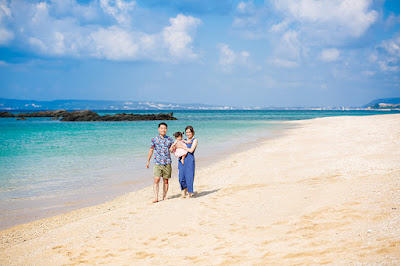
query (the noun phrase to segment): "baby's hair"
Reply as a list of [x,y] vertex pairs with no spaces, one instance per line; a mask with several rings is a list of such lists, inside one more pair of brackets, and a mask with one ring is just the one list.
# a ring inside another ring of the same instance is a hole
[[181,136],[182,138],[183,134],[182,132],[177,132],[173,134],[175,138],[176,138]]

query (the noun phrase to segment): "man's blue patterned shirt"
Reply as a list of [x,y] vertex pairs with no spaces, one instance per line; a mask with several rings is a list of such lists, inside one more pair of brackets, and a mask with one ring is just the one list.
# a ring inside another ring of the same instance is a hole
[[172,162],[169,149],[172,146],[173,142],[172,138],[168,136],[160,137],[162,136],[158,135],[151,140],[150,147],[155,149],[154,150],[154,164],[163,165],[171,164]]

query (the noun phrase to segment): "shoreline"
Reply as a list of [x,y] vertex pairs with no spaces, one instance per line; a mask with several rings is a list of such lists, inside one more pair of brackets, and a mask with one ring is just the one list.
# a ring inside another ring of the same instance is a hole
[[[134,192],[152,185],[153,181],[152,176],[152,170],[150,166],[150,169],[145,169],[135,170],[132,176],[136,177],[136,175],[143,176],[141,179],[129,179],[125,178],[118,180],[122,182],[112,182],[106,185],[97,186],[98,191],[91,190],[87,192],[74,193],[70,194],[64,192],[65,196],[57,196],[42,198],[27,198],[29,203],[18,202],[13,204],[19,204],[22,206],[17,209],[7,210],[3,210],[4,214],[2,218],[7,217],[12,217],[5,221],[1,221],[0,231],[6,230],[16,226],[45,219],[64,214],[84,208],[88,208],[103,204],[130,193]],[[264,131],[264,135],[255,140],[241,140],[239,144],[232,142],[223,143],[220,148],[205,152],[200,151],[196,161],[198,168],[207,167],[224,159],[227,154],[234,154],[242,152],[246,150],[259,142],[262,142],[272,138],[276,138],[277,134],[281,134],[293,126],[282,126],[287,124],[284,121],[280,122],[267,122],[267,124],[279,125],[271,128],[256,130],[260,133]],[[173,156],[172,175],[171,182],[177,182],[178,171],[176,158]],[[211,151],[212,156],[208,156]]]
[[[118,263],[172,264],[192,262],[206,264],[234,263],[311,264],[331,263],[348,264],[399,263],[400,245],[400,213],[399,147],[400,115],[355,116],[342,116],[292,121],[284,123],[301,125],[286,131],[284,136],[265,140],[258,146],[233,154],[196,172],[195,188],[198,192],[193,199],[180,199],[178,184],[170,185],[169,200],[151,205],[152,187],[147,187],[102,204],[7,229],[0,232],[4,251],[0,258],[0,263],[8,264],[33,263],[39,264],[94,263]],[[190,243],[189,238],[197,240]]]

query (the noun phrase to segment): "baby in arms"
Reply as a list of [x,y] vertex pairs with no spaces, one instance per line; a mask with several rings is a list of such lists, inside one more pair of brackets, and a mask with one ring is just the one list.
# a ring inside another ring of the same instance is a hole
[[[181,162],[184,166],[184,160],[187,154],[187,151],[181,148],[176,148],[173,153],[178,159],[179,157]],[[181,132],[177,132],[173,134],[176,140],[172,146],[172,147],[176,147],[178,143],[180,143],[184,145],[186,145],[187,142],[184,140],[182,140],[183,136],[183,133]]]

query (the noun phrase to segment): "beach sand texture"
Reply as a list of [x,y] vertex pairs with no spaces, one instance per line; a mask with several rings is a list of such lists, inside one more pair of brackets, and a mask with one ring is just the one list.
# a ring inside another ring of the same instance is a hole
[[400,115],[356,116],[322,118],[284,123],[298,124],[294,128],[287,130],[283,136],[265,140],[244,152],[229,155],[224,159],[212,165],[197,169],[195,183],[196,197],[191,199],[181,199],[177,178],[171,180],[168,200],[152,204],[152,186],[128,194],[104,204],[71,212],[66,214],[14,227],[0,232],[1,250],[0,265],[59,265],[81,264],[150,265],[180,265],[191,263],[210,265],[239,264],[277,264],[282,265],[305,264],[371,264],[400,265]]

